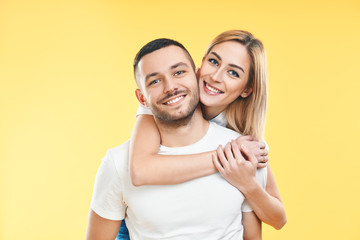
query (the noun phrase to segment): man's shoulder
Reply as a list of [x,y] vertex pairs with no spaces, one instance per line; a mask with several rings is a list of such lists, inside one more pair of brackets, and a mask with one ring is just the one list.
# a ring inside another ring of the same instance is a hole
[[129,155],[129,146],[130,142],[129,140],[118,146],[107,150],[106,157],[105,155],[104,159],[112,161],[115,165],[116,169],[118,172],[122,169],[128,169],[124,166],[127,165],[128,165]]
[[115,156],[119,154],[124,154],[126,152],[128,153],[129,148],[130,140],[127,141],[116,147],[109,149],[108,149],[107,153],[113,155],[111,156]]

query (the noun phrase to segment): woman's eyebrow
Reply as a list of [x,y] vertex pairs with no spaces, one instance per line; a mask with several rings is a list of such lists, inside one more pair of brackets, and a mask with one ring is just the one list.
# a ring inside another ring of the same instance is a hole
[[[239,69],[244,73],[245,73],[244,69],[240,66],[233,64],[229,64],[229,66],[234,67]],[[222,60],[220,56],[215,52],[211,52],[210,54],[212,54],[216,56],[219,60]]]
[[228,65],[239,69],[244,73],[245,73],[242,67],[239,66],[234,64],[230,64]]
[[222,60],[220,56],[215,52],[211,52],[211,54],[215,55],[219,60]]

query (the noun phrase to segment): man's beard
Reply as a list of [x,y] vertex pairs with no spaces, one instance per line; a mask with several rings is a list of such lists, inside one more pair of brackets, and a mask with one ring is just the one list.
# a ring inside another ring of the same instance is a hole
[[199,93],[198,91],[194,92],[186,91],[176,91],[173,93],[168,95],[158,102],[158,104],[160,104],[165,101],[165,100],[177,95],[184,93],[188,96],[191,97],[189,94],[192,93],[194,93],[188,106],[188,107],[181,116],[174,116],[165,111],[158,108],[156,104],[148,104],[155,118],[162,123],[167,125],[170,126],[174,127],[187,125],[188,123],[191,119],[198,105],[199,101]]

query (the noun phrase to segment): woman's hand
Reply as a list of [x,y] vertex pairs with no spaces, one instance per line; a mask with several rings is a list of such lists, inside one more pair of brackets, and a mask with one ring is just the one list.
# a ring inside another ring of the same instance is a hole
[[233,140],[232,142],[227,144],[224,149],[221,145],[217,149],[217,154],[212,154],[212,159],[215,166],[223,177],[230,183],[237,188],[245,195],[245,192],[258,184],[256,178],[256,171],[258,162],[255,156],[245,145],[241,144],[241,152],[237,143]]
[[253,153],[257,160],[258,164],[257,163],[257,168],[263,168],[267,166],[268,158],[268,151],[266,148],[266,144],[263,142],[258,141],[253,137],[249,135],[247,136],[241,136],[236,139],[235,140],[235,141],[239,147],[240,146],[244,145],[249,151]]

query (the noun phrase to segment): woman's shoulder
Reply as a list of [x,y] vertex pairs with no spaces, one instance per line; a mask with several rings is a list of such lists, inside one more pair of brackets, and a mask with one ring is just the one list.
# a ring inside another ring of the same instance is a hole
[[224,127],[226,127],[227,123],[227,122],[224,112],[221,112],[221,113],[217,115],[217,116],[210,120],[210,122],[212,122]]

